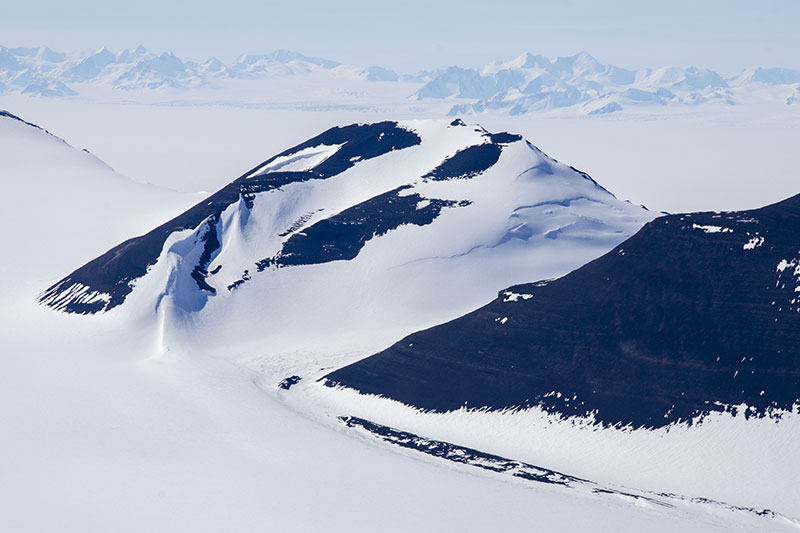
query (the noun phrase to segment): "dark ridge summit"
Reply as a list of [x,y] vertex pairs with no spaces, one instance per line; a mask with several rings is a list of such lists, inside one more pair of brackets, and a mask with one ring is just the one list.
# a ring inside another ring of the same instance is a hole
[[[347,170],[358,162],[419,144],[421,140],[415,133],[401,127],[395,121],[371,124],[355,124],[343,127],[334,127],[311,139],[279,154],[261,164],[188,210],[144,235],[127,240],[78,269],[42,293],[39,298],[40,303],[65,312],[86,314],[109,310],[121,304],[132,290],[132,282],[143,276],[156,261],[168,236],[174,232],[196,228],[207,219],[218,217],[230,205],[242,198],[248,208],[252,208],[254,195],[293,183],[330,178]],[[295,171],[259,171],[274,161],[320,145],[341,145],[334,153],[309,170]],[[206,247],[201,262],[191,275],[202,289],[213,290],[205,281],[206,269],[219,243],[215,229],[210,225],[205,240]]]
[[[64,139],[56,135],[44,128],[34,123],[27,121],[20,117],[6,110],[0,109],[0,118],[7,118],[21,123],[31,127],[37,129],[50,136],[60,141],[65,144],[70,145]],[[83,149],[89,154],[88,150]]]
[[24,124],[35,128],[44,131],[47,131],[37,125],[33,123],[26,121],[18,116],[11,113],[5,110],[0,109],[0,117],[11,118],[9,119],[15,120]]
[[[452,179],[468,179],[480,175],[498,162],[504,145],[521,140],[521,136],[505,132],[497,133],[485,132],[484,136],[491,142],[473,145],[458,151],[452,156],[446,159],[437,167],[423,177],[436,181],[442,181]],[[465,126],[463,122],[456,120],[450,126]]]
[[410,335],[386,350],[327,375],[326,383],[391,398],[425,410],[446,411],[463,407],[499,409],[538,406],[563,416],[592,416],[602,424],[653,428],[701,417],[715,411],[743,411],[745,416],[775,416],[800,403],[800,194],[777,204],[749,211],[671,215],[658,218],[604,256],[559,279],[510,287],[485,307],[443,325]]
[[437,181],[452,179],[468,179],[478,175],[492,166],[498,161],[501,154],[501,145],[492,143],[485,143],[471,146],[459,151],[451,157],[447,159],[424,177]]

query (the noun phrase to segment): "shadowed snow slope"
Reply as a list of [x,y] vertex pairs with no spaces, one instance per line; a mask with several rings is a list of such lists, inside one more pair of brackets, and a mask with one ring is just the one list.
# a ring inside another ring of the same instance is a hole
[[332,343],[331,338],[379,335],[386,344],[417,328],[458,316],[491,298],[502,287],[532,278],[559,276],[617,245],[654,216],[650,211],[615,198],[585,174],[553,160],[517,135],[491,132],[456,121],[361,124],[335,128],[270,159],[179,216],[143,236],[130,239],[77,270],[42,294],[41,302],[63,312],[93,314],[111,310],[161,318],[166,340],[189,329],[194,343],[203,335],[248,341],[269,339],[270,346]]

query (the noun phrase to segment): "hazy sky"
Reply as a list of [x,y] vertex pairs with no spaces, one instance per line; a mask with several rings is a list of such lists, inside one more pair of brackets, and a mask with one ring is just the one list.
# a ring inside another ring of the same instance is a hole
[[382,2],[375,0],[248,2],[243,0],[176,2],[145,0],[120,2],[93,0],[43,0],[35,2],[4,2],[0,19],[0,44],[7,46],[36,46],[44,43],[57,50],[79,50],[104,46],[117,50],[143,44],[151,50],[172,50],[185,59],[203,59],[213,54],[226,62],[243,52],[256,53],[285,48],[359,65],[380,64],[406,72],[449,65],[478,66],[495,59],[510,59],[525,50],[550,56],[569,55],[585,49],[603,62],[629,67],[694,64],[732,73],[748,66],[781,66],[800,68],[800,0],[671,0],[655,2],[620,0],[483,1],[417,0]]

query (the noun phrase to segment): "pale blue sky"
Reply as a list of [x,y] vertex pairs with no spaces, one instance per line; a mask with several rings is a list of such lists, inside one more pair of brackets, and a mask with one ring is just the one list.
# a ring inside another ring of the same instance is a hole
[[781,66],[800,68],[800,0],[710,0],[645,2],[628,0],[494,1],[411,0],[390,2],[347,0],[336,2],[247,2],[242,0],[177,2],[154,0],[115,2],[95,0],[44,0],[36,2],[5,2],[0,19],[0,44],[7,46],[31,46],[46,44],[57,50],[80,50],[104,45],[116,50],[143,44],[152,50],[172,50],[185,59],[204,59],[211,54],[228,61],[243,52],[256,53],[285,48],[358,65],[379,64],[405,72],[450,65],[479,66],[491,60],[512,58],[525,50],[550,56],[569,55],[585,49],[603,62],[628,67],[694,64],[732,73],[749,66]]

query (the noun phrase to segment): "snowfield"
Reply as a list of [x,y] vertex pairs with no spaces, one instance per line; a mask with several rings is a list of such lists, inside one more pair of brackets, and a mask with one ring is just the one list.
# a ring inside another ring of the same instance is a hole
[[[496,165],[477,177],[437,182],[418,179],[463,147],[486,142],[482,132],[470,127],[446,129],[448,122],[402,122],[422,138],[422,144],[365,161],[326,181],[300,183],[256,196],[247,224],[241,225],[244,201],[232,203],[221,215],[220,251],[207,266],[209,273],[222,264],[214,298],[203,294],[189,275],[180,276],[178,260],[198,256],[169,247],[196,234],[193,228],[172,234],[157,263],[137,283],[127,302],[105,314],[75,315],[37,305],[37,295],[55,281],[129,237],[145,233],[205,198],[130,180],[88,154],[43,131],[10,117],[0,117],[0,184],[6,212],[5,253],[0,265],[0,365],[0,473],[0,528],[10,531],[251,531],[255,530],[420,531],[554,530],[675,531],[795,531],[800,529],[800,498],[793,497],[796,464],[770,463],[770,457],[790,456],[798,435],[797,414],[780,423],[721,416],[695,428],[676,427],[660,432],[609,430],[554,419],[538,412],[424,414],[390,401],[321,387],[314,379],[389,345],[405,334],[472,310],[514,282],[556,277],[612,248],[655,214],[621,200],[521,140],[505,146]],[[447,208],[428,226],[406,225],[368,242],[354,259],[260,272],[235,291],[225,289],[254,260],[271,256],[284,239],[321,219],[405,184],[426,200],[472,201],[469,206]],[[563,486],[529,481],[404,449],[341,423],[339,416],[359,416],[391,427],[592,480],[596,485]],[[335,156],[328,144],[277,164],[302,172]],[[524,224],[535,229],[528,238],[458,256],[476,245],[498,244],[498,238]],[[303,378],[287,390],[277,385],[293,374]],[[523,221],[509,217],[523,206]],[[289,141],[259,157],[293,145]],[[101,297],[87,289],[88,302]],[[722,478],[704,475],[725,469]],[[538,201],[519,203],[519,195]],[[167,298],[156,312],[157,297]]]

